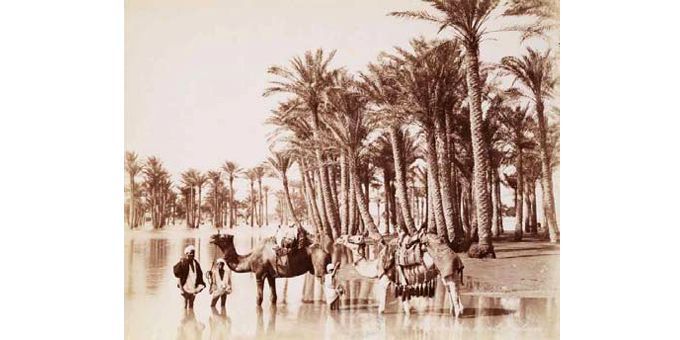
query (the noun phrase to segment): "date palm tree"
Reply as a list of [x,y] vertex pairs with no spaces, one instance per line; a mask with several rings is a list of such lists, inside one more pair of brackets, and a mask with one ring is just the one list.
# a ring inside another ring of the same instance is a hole
[[528,47],[527,53],[520,58],[514,57],[504,57],[501,61],[501,68],[511,74],[521,87],[511,89],[515,94],[529,99],[533,102],[538,122],[538,136],[541,164],[541,177],[543,189],[543,198],[546,209],[545,214],[547,218],[550,241],[554,243],[558,241],[557,237],[558,227],[555,210],[555,203],[553,189],[551,159],[547,140],[548,126],[544,112],[545,100],[552,97],[558,81],[553,72],[553,63],[550,50],[541,53]]
[[268,202],[269,192],[271,188],[269,186],[265,185],[263,186],[264,196],[264,211],[265,225],[269,225],[268,220],[269,209],[268,208]]
[[362,220],[371,237],[381,238],[377,228],[369,212],[369,193],[367,184],[365,192],[361,188],[359,164],[360,153],[364,148],[363,144],[370,128],[367,119],[367,112],[368,98],[364,96],[357,82],[347,72],[337,72],[333,80],[333,86],[327,93],[327,100],[325,109],[327,113],[324,122],[329,132],[327,140],[333,140],[347,160],[350,183],[354,188],[356,202]]
[[195,184],[197,188],[198,194],[197,215],[197,219],[198,219],[195,225],[198,227],[201,223],[201,211],[202,193],[202,189],[208,180],[207,176],[198,172],[196,177],[195,178]]
[[233,184],[235,178],[241,175],[242,170],[235,162],[227,161],[223,164],[222,168],[227,175],[229,182],[229,206],[230,210],[229,214],[229,226],[232,227],[235,225],[236,215],[236,205],[234,197],[234,188]]
[[258,207],[257,205],[258,213],[258,227],[262,227],[264,220],[263,216],[264,214],[263,209],[264,211],[264,205],[262,185],[262,180],[265,175],[265,167],[261,166],[256,166],[253,170],[257,179],[258,187]]
[[255,223],[256,207],[255,208],[256,200],[256,196],[254,186],[254,184],[257,180],[257,171],[253,168],[245,172],[244,176],[249,180],[250,186],[250,193],[249,197],[250,207],[250,227],[254,227]]
[[295,214],[293,205],[291,199],[289,188],[287,173],[292,164],[292,156],[290,152],[286,151],[279,152],[271,151],[271,155],[266,162],[276,175],[282,182],[286,209],[289,215],[293,220],[295,224],[300,225],[300,221]]
[[211,196],[212,200],[211,204],[212,216],[213,220],[212,223],[215,228],[222,228],[221,210],[222,203],[221,198],[222,194],[221,193],[223,185],[221,178],[221,172],[218,170],[212,170],[207,173],[208,182],[212,190]]
[[370,98],[375,107],[373,114],[378,115],[379,122],[387,128],[393,154],[396,189],[396,195],[398,199],[403,219],[408,233],[412,234],[416,232],[415,224],[409,204],[409,200],[406,188],[406,175],[405,170],[410,163],[405,162],[404,158],[406,154],[403,149],[403,136],[402,125],[409,123],[408,114],[401,109],[399,97],[400,93],[399,83],[396,79],[399,75],[398,64],[382,57],[378,64],[369,64],[367,73],[360,74],[362,81],[360,85],[365,94]]
[[470,127],[474,165],[473,170],[473,191],[479,235],[477,251],[470,253],[480,257],[495,257],[491,236],[491,199],[489,191],[489,164],[488,145],[484,134],[482,104],[482,91],[483,85],[480,74],[479,48],[483,37],[487,32],[486,25],[493,13],[500,6],[500,0],[423,0],[435,10],[436,14],[425,11],[409,11],[393,12],[388,15],[422,20],[433,22],[439,26],[441,31],[448,28],[452,30],[456,38],[460,39],[465,47],[465,55],[467,91],[467,99],[470,111]]
[[129,180],[129,192],[130,196],[129,203],[128,222],[128,226],[133,229],[137,226],[136,211],[136,200],[135,193],[137,190],[135,178],[143,169],[142,165],[138,161],[138,156],[135,152],[131,152],[127,151],[125,155],[125,170],[128,176]]
[[[273,66],[268,69],[269,74],[278,78],[271,82],[271,86],[264,91],[263,95],[267,96],[278,93],[285,93],[293,96],[304,104],[306,115],[309,119],[314,139],[319,141],[319,136],[322,132],[322,114],[321,105],[325,100],[326,92],[331,85],[334,75],[339,71],[331,69],[329,65],[335,54],[334,50],[326,56],[321,48],[314,52],[308,51],[301,57],[295,57],[291,60],[289,68],[278,66]],[[339,230],[339,214],[332,197],[327,165],[321,148],[314,146],[314,152],[319,170],[319,174],[322,199],[325,210],[331,229],[335,231]]]
[[515,240],[518,241],[522,239],[523,235],[523,222],[525,181],[524,180],[525,167],[523,163],[524,150],[531,147],[532,143],[526,135],[530,130],[532,122],[530,114],[528,114],[528,107],[518,107],[512,109],[506,108],[498,111],[498,118],[502,126],[503,142],[510,148],[511,156],[515,161],[514,166],[516,170],[515,209]]

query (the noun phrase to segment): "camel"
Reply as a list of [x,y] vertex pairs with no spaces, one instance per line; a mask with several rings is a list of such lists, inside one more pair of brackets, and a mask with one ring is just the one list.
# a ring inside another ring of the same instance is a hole
[[450,311],[457,319],[462,313],[464,308],[460,298],[460,291],[462,284],[463,270],[464,266],[460,259],[447,244],[443,243],[436,234],[425,234],[420,241],[426,246],[422,264],[415,265],[406,269],[410,278],[408,287],[399,286],[399,280],[396,259],[396,245],[380,242],[381,248],[375,260],[368,260],[361,251],[369,243],[361,236],[344,236],[337,239],[336,244],[346,246],[353,254],[355,268],[360,275],[367,278],[378,279],[377,289],[378,307],[378,313],[384,313],[388,285],[393,284],[398,286],[397,292],[402,296],[402,306],[405,313],[410,314],[411,307],[409,303],[411,294],[433,297],[435,279],[439,278],[445,286],[450,300]]
[[271,302],[274,306],[277,299],[275,283],[275,277],[286,278],[295,277],[309,272],[323,281],[326,265],[331,262],[330,252],[324,246],[311,242],[308,233],[302,232],[302,239],[295,242],[299,247],[288,248],[286,261],[277,261],[277,243],[274,237],[265,238],[256,245],[248,255],[239,255],[236,251],[234,245],[234,236],[229,234],[216,234],[211,237],[211,242],[221,249],[228,267],[233,271],[239,273],[251,272],[255,274],[257,286],[256,302],[257,306],[261,306],[263,298],[264,281],[266,280],[271,290]]

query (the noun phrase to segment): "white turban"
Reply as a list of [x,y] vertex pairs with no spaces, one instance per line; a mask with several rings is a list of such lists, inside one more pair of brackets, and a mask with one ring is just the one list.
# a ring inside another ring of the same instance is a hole
[[184,250],[184,254],[188,254],[192,251],[196,252],[195,251],[195,247],[192,245],[188,245]]
[[217,264],[222,263],[226,265],[226,261],[222,258],[219,258],[216,262]]

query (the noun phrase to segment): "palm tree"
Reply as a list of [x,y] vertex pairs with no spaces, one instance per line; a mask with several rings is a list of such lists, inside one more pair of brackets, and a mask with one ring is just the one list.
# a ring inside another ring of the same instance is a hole
[[[311,126],[314,138],[319,143],[319,134],[322,133],[321,116],[321,106],[324,101],[325,94],[332,82],[333,77],[339,70],[330,70],[329,65],[335,54],[334,50],[326,56],[321,48],[314,52],[308,51],[304,54],[304,58],[294,57],[290,63],[290,68],[278,66],[273,66],[268,69],[268,73],[280,79],[271,82],[272,86],[266,89],[262,95],[267,96],[277,93],[284,93],[291,94],[305,106],[305,114],[310,117]],[[314,151],[318,165],[322,199],[326,214],[332,230],[337,233],[339,226],[339,217],[338,210],[333,201],[330,185],[327,166],[321,148],[314,146]]]
[[169,179],[170,176],[159,158],[153,156],[148,157],[143,170],[144,182],[143,184],[147,201],[151,213],[153,229],[160,229],[165,225],[167,213],[168,201],[168,195],[170,191],[171,183]]
[[356,81],[345,72],[337,72],[333,80],[333,86],[327,93],[327,103],[328,118],[324,120],[329,136],[328,140],[332,139],[343,154],[347,160],[350,180],[355,192],[355,197],[361,218],[370,235],[376,238],[381,237],[375,224],[369,212],[368,184],[364,193],[361,187],[359,167],[359,159],[363,144],[370,128],[368,124],[366,111],[367,111],[368,100],[362,93]]
[[454,249],[458,251],[465,249],[465,238],[463,230],[458,221],[457,210],[452,201],[451,172],[448,141],[445,126],[445,114],[455,109],[462,83],[461,58],[452,58],[451,56],[460,56],[460,49],[457,42],[438,42],[430,43],[422,39],[418,39],[411,42],[414,54],[398,48],[398,55],[390,57],[400,63],[400,75],[397,80],[403,92],[403,109],[407,111],[422,130],[425,138],[425,159],[427,164],[429,195],[432,199],[432,210],[437,232],[440,236],[453,242]]
[[194,169],[189,169],[181,174],[181,180],[183,185],[182,192],[185,196],[186,212],[185,210],[187,227],[192,228],[197,228],[195,215],[196,214],[195,201],[195,187],[196,187],[199,175],[198,171]]
[[384,58],[381,64],[369,64],[367,74],[361,74],[362,81],[360,85],[365,93],[377,107],[375,114],[380,115],[380,119],[387,127],[393,155],[396,186],[396,193],[407,230],[407,232],[412,234],[416,232],[415,223],[408,202],[408,195],[406,189],[406,177],[405,170],[408,164],[402,159],[409,153],[404,153],[403,146],[403,134],[400,127],[408,121],[408,116],[401,108],[399,99],[400,89],[396,77],[398,77],[398,65]]
[[262,180],[265,175],[265,168],[262,166],[257,166],[253,169],[257,178],[258,186],[258,226],[261,228],[264,222],[263,214],[264,206],[263,197],[262,184]]
[[560,9],[558,0],[509,0],[507,4],[505,15],[530,15],[538,19],[527,27],[520,28],[523,32],[522,37],[523,41],[529,38],[536,36],[545,37],[547,32],[553,30],[559,30],[559,21]]
[[486,32],[486,24],[492,13],[500,4],[500,0],[423,0],[428,3],[437,11],[437,16],[425,11],[411,11],[393,12],[389,15],[430,21],[440,25],[440,31],[446,28],[451,28],[455,36],[463,42],[465,49],[466,76],[468,100],[470,111],[470,125],[474,165],[473,170],[473,181],[477,221],[479,233],[479,240],[477,249],[472,253],[481,257],[491,256],[495,257],[491,236],[491,201],[488,186],[489,161],[488,156],[488,147],[483,128],[483,117],[481,101],[483,83],[480,77],[479,46],[483,36]]
[[196,207],[198,212],[197,217],[198,219],[195,225],[196,225],[197,228],[201,223],[201,199],[202,187],[204,186],[208,179],[208,177],[198,172],[196,177],[195,178],[195,184],[198,190],[198,202],[197,207]]
[[510,148],[515,160],[516,178],[515,201],[515,240],[518,241],[522,239],[523,233],[523,217],[524,205],[523,207],[525,186],[524,177],[523,150],[531,147],[531,142],[526,136],[532,122],[528,111],[528,107],[515,107],[517,108],[500,110],[498,116],[499,120],[503,126],[503,133],[505,142]]
[[228,176],[229,182],[229,191],[230,195],[229,200],[230,214],[229,220],[230,220],[229,224],[230,228],[234,226],[236,217],[236,206],[234,198],[234,191],[233,182],[236,177],[240,176],[242,170],[235,162],[227,161],[223,164],[222,168]]
[[135,200],[136,202],[135,193],[137,190],[135,180],[135,178],[143,169],[142,165],[138,163],[138,156],[135,152],[131,152],[127,151],[125,155],[125,170],[129,178],[130,183],[129,186],[130,199],[129,202],[128,225],[133,230],[137,225],[136,213]]
[[519,89],[512,89],[513,93],[529,99],[534,102],[536,114],[538,119],[539,145],[541,163],[543,198],[546,208],[545,214],[547,218],[550,241],[554,243],[558,241],[557,237],[558,227],[555,210],[555,203],[553,190],[551,160],[547,138],[548,126],[544,112],[544,100],[552,97],[558,80],[553,73],[553,62],[549,50],[541,53],[528,47],[528,53],[520,58],[514,57],[504,57],[501,61],[502,69],[510,73],[521,86]]
[[267,163],[277,176],[281,179],[283,188],[286,207],[289,215],[293,220],[295,224],[300,225],[300,221],[294,212],[293,206],[290,195],[288,181],[287,172],[292,164],[292,157],[291,153],[287,151],[279,152],[271,151],[271,156],[267,158]]
[[264,187],[263,185],[264,197],[264,209],[265,225],[269,225],[268,220],[268,215],[269,211],[268,208],[268,199],[270,188],[269,186],[265,185]]
[[213,221],[212,222],[215,228],[222,228],[221,213],[221,189],[223,185],[221,178],[221,172],[218,170],[212,170],[207,172],[207,177],[212,190],[211,197],[212,195],[212,202],[211,204]]
[[257,171],[253,168],[245,172],[245,176],[250,182],[250,194],[249,198],[250,204],[250,219],[251,217],[250,226],[254,227],[255,223],[254,218],[255,220],[256,211],[255,206],[256,196],[254,188],[254,184],[257,180]]

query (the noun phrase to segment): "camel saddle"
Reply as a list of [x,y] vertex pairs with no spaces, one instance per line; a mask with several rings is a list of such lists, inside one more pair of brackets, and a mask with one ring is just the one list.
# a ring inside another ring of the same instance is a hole
[[423,252],[422,245],[418,240],[412,244],[404,246],[405,245],[400,245],[398,249],[397,254],[396,260],[398,265],[405,267],[423,264]]

